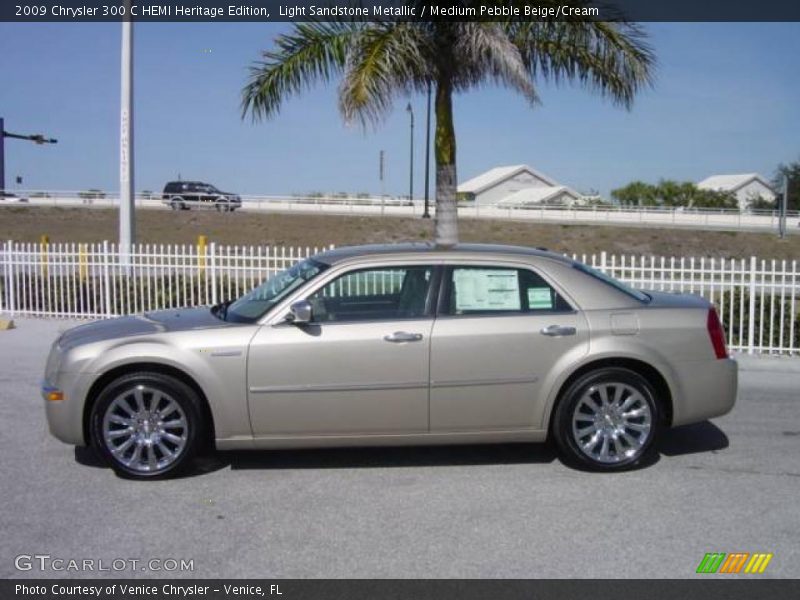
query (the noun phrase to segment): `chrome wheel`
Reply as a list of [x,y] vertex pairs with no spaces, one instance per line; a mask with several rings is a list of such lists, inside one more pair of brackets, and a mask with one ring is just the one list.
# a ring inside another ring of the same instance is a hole
[[593,385],[586,390],[575,405],[572,417],[572,432],[573,440],[583,453],[594,462],[608,464],[627,462],[635,459],[642,451],[651,437],[653,425],[653,415],[649,404],[641,392],[631,385],[619,382],[605,382]]
[[163,470],[180,458],[186,447],[189,435],[189,424],[185,413],[177,401],[164,391],[144,385],[137,385],[116,396],[110,403],[104,414],[102,424],[102,434],[105,446],[113,458],[128,469],[143,473],[151,473]]

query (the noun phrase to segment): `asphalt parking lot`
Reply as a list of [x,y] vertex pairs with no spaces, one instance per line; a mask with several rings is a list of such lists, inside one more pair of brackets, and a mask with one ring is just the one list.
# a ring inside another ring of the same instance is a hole
[[[740,362],[740,393],[736,409],[724,418],[667,432],[656,460],[644,470],[614,475],[587,474],[564,467],[546,445],[524,445],[225,453],[203,460],[196,474],[177,480],[139,483],[123,480],[96,463],[88,451],[75,450],[49,437],[38,388],[49,343],[71,322],[22,319],[14,330],[0,332],[0,506],[0,577],[128,576],[243,577],[474,578],[615,577],[690,578],[706,552],[770,552],[775,555],[764,575],[747,577],[800,577],[800,359],[743,357]],[[15,556],[38,554],[66,560],[163,559],[194,560],[194,570],[181,573],[133,570],[120,572],[20,571],[15,568]]]

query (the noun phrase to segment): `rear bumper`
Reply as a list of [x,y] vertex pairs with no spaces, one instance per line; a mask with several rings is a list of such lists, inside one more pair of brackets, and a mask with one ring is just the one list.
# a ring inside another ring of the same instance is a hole
[[735,360],[728,358],[701,362],[693,361],[674,363],[676,378],[680,385],[673,393],[673,414],[672,425],[676,426],[700,422],[710,418],[721,416],[731,411],[735,403],[738,389],[738,366]]

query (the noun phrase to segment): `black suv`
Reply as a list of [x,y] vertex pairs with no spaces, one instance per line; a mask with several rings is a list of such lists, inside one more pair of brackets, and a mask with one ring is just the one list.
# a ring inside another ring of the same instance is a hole
[[162,201],[174,210],[187,210],[193,206],[203,208],[215,208],[219,211],[233,211],[241,206],[241,196],[221,191],[212,185],[205,183],[193,181],[172,181],[165,185],[162,196]]

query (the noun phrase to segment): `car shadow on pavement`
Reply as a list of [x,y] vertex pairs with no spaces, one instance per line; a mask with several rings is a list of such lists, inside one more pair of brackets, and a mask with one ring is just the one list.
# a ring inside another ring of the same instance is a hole
[[657,445],[657,449],[660,454],[670,457],[691,454],[709,452],[713,453],[729,447],[729,440],[726,434],[718,427],[709,421],[705,421],[700,423],[672,428],[664,431],[660,441]]
[[225,462],[233,469],[314,469],[420,467],[446,467],[451,466],[549,463],[557,459],[554,451],[548,444],[513,444],[391,447],[333,448],[321,449],[217,452],[218,459]]
[[[298,469],[336,469],[414,467],[441,467],[483,465],[545,464],[557,461],[557,455],[551,443],[518,443],[514,444],[495,444],[434,446],[337,448],[237,451],[220,451],[210,452],[196,459],[195,464],[183,477],[199,476],[229,467],[233,470],[262,469],[269,470]],[[665,430],[656,448],[637,468],[646,468],[658,462],[662,456],[673,457],[689,454],[718,451],[728,447],[729,441],[724,432],[708,420],[702,423]],[[75,462],[85,466],[106,468],[105,464],[88,447],[76,447]]]
[[86,466],[100,468],[107,468],[107,465],[100,459],[92,448],[88,446],[82,447],[74,447],[74,453],[75,461],[81,465]]

